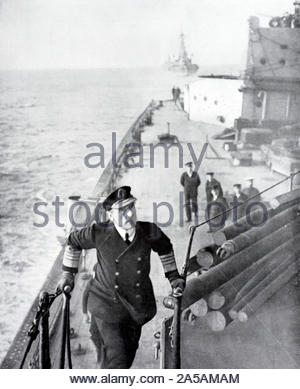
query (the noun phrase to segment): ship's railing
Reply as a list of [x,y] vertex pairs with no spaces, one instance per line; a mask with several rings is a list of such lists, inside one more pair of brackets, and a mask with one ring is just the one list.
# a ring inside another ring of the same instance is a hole
[[136,143],[141,143],[141,134],[145,125],[151,125],[152,121],[152,114],[154,110],[161,106],[161,103],[156,103],[155,101],[151,101],[145,109],[135,121],[128,130],[122,139],[118,147],[117,146],[116,154],[113,159],[111,159],[109,163],[104,170],[95,188],[92,196],[98,198],[105,196],[113,190],[120,175],[121,169],[124,169],[124,160],[126,156],[133,151],[134,145]]
[[[61,333],[60,324],[62,320],[62,314],[63,298],[53,298],[57,293],[48,293],[44,291],[55,291],[57,283],[61,275],[61,265],[64,251],[64,247],[62,247],[41,289],[43,292],[36,297],[31,306],[10,348],[1,364],[1,368],[18,368],[23,364],[25,368],[34,368],[49,367],[50,362],[47,358],[47,353],[52,357],[52,366],[58,367],[60,363],[57,356],[59,354]],[[92,197],[98,199],[108,194],[115,186],[121,171],[124,167],[124,159],[128,152],[132,152],[132,147],[126,147],[127,144],[141,143],[141,134],[145,125],[150,125],[152,122],[152,115],[153,111],[161,106],[162,102],[151,101],[130,127],[124,136],[117,148],[115,158],[117,167],[113,165],[112,159],[103,172],[94,190]],[[85,253],[83,253],[81,261],[81,268],[78,272],[85,272],[76,283],[82,288],[86,282]],[[50,347],[46,354],[42,352],[41,343],[44,335],[44,339],[49,338]],[[81,296],[77,286],[73,292],[72,300],[80,301]],[[29,344],[30,338],[28,335],[33,331],[37,331],[29,350],[25,349]],[[51,304],[45,309],[45,305],[50,296]],[[43,334],[45,327],[41,327],[46,323],[49,328]],[[24,353],[27,353],[23,362]]]
[[[180,291],[164,298],[163,302],[165,307],[173,310],[173,315],[163,321],[161,333],[159,331],[155,334],[156,340],[160,333],[162,347],[159,346],[162,352],[161,357],[161,368],[172,368],[177,369],[181,368],[181,353],[180,349],[181,327],[181,317],[182,311],[186,309],[196,301],[205,296],[194,293],[190,298],[186,296],[184,303],[182,305],[183,290]],[[181,275],[186,284],[191,255],[191,250],[195,233],[198,228],[208,224],[212,221],[223,216],[223,215],[231,212],[235,209],[251,201],[287,181],[290,181],[290,192],[293,192],[295,177],[300,177],[300,170],[298,170],[286,177],[244,201],[198,224],[190,227],[190,236],[188,242],[185,259],[182,269]],[[206,285],[202,283],[203,289],[207,295],[216,288],[216,282],[211,282]],[[297,195],[299,197],[298,193],[300,189],[296,189]],[[170,331],[166,331],[166,327],[170,329]]]
[[31,351],[33,344],[39,335],[39,345],[38,349],[40,364],[40,368],[51,368],[50,350],[49,331],[49,315],[50,308],[53,303],[57,297],[62,293],[58,292],[52,294],[42,291],[40,294],[39,303],[32,323],[27,333],[28,337],[28,342],[21,361],[20,366],[21,370],[24,366],[27,358]]
[[[40,292],[35,298],[11,346],[1,364],[1,368],[11,369],[20,367],[23,361],[24,368],[40,368],[40,363],[39,346],[41,339],[40,326],[37,327],[38,332],[30,350],[26,348],[30,339],[29,335],[32,332],[34,324],[41,324],[36,322],[37,317],[42,301],[41,301],[45,296],[44,292]],[[63,256],[64,248],[62,248],[44,282],[40,291],[55,291],[57,283],[61,275],[61,265]],[[50,343],[58,328],[61,316],[61,312],[62,302],[60,298],[53,299],[51,306],[51,314],[49,318],[49,333]],[[22,361],[25,351],[26,351],[26,360]],[[50,295],[50,299],[54,295]]]
[[[153,110],[158,108],[161,105],[152,101],[146,108],[129,129],[123,138],[117,149],[115,161],[116,160],[119,167],[116,168],[111,161],[102,174],[93,193],[94,197],[98,198],[105,195],[113,189],[120,174],[120,170],[124,168],[124,159],[128,151],[127,144],[137,142],[141,142],[141,134],[145,125],[151,123],[151,118]],[[9,351],[1,364],[1,368],[16,368],[20,367],[21,361],[28,342],[28,334],[34,321],[37,310],[40,304],[40,296],[37,296],[32,305]],[[59,328],[62,317],[62,299],[57,297],[51,306],[51,310],[49,320],[49,344],[56,344],[53,356],[59,351],[59,339],[61,332]],[[57,258],[42,287],[42,291],[54,291],[61,274],[61,266],[64,249],[63,247]],[[41,335],[37,336],[35,348],[34,346],[27,355],[25,367],[36,368],[41,367],[41,358],[39,345],[41,341]],[[260,193],[264,193],[283,182],[290,179],[291,183],[291,190],[294,177],[300,172],[296,172]],[[79,301],[78,295],[81,293],[76,288],[73,292],[73,298]],[[195,227],[198,227],[210,221],[208,220]],[[190,249],[186,258],[189,260],[190,254]],[[83,257],[83,270],[85,267]],[[57,365],[57,361],[55,361],[55,366]]]

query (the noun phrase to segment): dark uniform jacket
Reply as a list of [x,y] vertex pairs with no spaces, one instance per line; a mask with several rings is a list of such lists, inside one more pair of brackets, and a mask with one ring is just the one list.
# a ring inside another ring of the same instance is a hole
[[[156,313],[156,304],[151,281],[149,277],[150,267],[150,254],[152,249],[159,254],[166,276],[174,273],[178,274],[171,243],[169,239],[154,223],[144,222],[137,222],[135,236],[130,245],[126,244],[112,223],[101,225],[96,224],[70,234],[68,244],[72,249],[76,250],[96,248],[97,252],[97,264],[95,270],[95,276],[91,282],[88,300],[88,308],[91,313],[108,322],[118,322],[129,313],[134,320],[141,325],[152,319]],[[76,272],[78,265],[66,260],[63,266],[64,270]]]
[[[237,198],[235,194],[233,197],[233,204],[237,205],[237,203],[245,203],[246,204],[240,205],[235,209],[232,211],[234,216],[235,214],[237,219],[238,219],[245,216],[247,207],[249,204],[248,202],[244,202],[249,198],[242,192],[239,198]],[[234,220],[233,220],[234,222],[236,221]]]
[[249,202],[257,202],[261,201],[261,196],[257,194],[259,194],[259,190],[254,187],[250,187],[243,189],[243,193],[249,198],[256,196]]
[[[227,219],[227,214],[223,212],[229,209],[228,203],[227,203],[226,199],[222,196],[218,196],[216,200],[212,200],[208,205],[207,208],[208,217],[209,219],[215,217],[215,219],[210,222],[209,221],[210,229],[211,231],[215,231],[224,227],[226,219]],[[219,218],[215,216],[220,215]]]
[[180,182],[184,189],[185,194],[189,194],[191,196],[197,196],[198,187],[201,183],[200,177],[196,171],[192,172],[192,176],[190,177],[187,172],[185,172],[182,174]]
[[213,196],[211,192],[213,186],[217,185],[219,188],[219,196],[221,197],[223,196],[223,192],[222,187],[220,183],[220,182],[213,178],[211,179],[213,180],[209,181],[207,179],[205,187],[206,193],[207,203],[208,203],[213,200]]

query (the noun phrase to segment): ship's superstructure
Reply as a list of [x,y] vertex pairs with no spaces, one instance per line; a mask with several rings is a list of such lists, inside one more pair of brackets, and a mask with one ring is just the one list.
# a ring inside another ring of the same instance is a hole
[[244,84],[242,88],[243,95],[242,114],[242,118],[263,122],[266,121],[272,121],[274,126],[278,127],[285,124],[300,122],[300,112],[299,108],[300,104],[300,1],[295,1],[295,14],[286,14],[281,17],[275,17],[270,20],[269,27],[265,28],[261,27],[257,17],[251,17],[249,23],[249,41],[247,61]]
[[[261,27],[258,17],[250,17],[249,22],[249,38],[246,68],[244,72],[242,85],[238,85],[239,81],[225,80],[221,77],[207,80],[203,78],[186,86],[185,91],[184,108],[191,120],[197,120],[214,123],[221,122],[227,127],[233,126],[231,133],[226,130],[221,136],[225,136],[229,134],[235,142],[225,142],[224,149],[233,152],[231,157],[239,163],[247,154],[239,152],[236,159],[236,149],[248,148],[261,149],[262,153],[262,159],[270,169],[285,175],[298,170],[300,166],[300,112],[299,108],[300,104],[300,0],[294,2],[295,9],[294,13],[286,13],[282,16],[271,17],[268,27]],[[217,82],[214,88],[212,81]]]
[[184,35],[182,32],[180,35],[180,44],[179,53],[177,57],[169,57],[169,58],[166,65],[168,70],[171,71],[179,72],[189,74],[197,72],[198,68],[199,68],[197,64],[192,63],[192,58],[188,54],[185,45],[185,40]]

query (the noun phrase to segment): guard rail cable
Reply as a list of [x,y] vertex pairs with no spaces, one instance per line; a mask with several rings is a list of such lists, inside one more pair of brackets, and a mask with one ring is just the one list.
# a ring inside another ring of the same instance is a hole
[[[177,288],[172,293],[173,304],[172,308],[174,309],[173,318],[169,333],[170,337],[172,352],[172,364],[171,368],[177,369],[181,368],[180,338],[181,338],[180,330],[181,310],[181,306],[182,298],[184,290]],[[300,169],[281,180],[276,183],[244,201],[245,202],[240,202],[236,205],[230,208],[225,211],[221,212],[215,216],[204,221],[194,226],[190,226],[189,230],[190,234],[189,240],[184,263],[182,268],[181,275],[184,281],[184,285],[186,284],[187,274],[189,263],[192,245],[195,232],[198,228],[208,223],[213,220],[218,218],[228,213],[270,190],[288,180],[291,182],[290,187],[290,191],[294,190],[293,189],[293,180],[296,175],[300,173]]]
[[[20,369],[22,369],[32,345],[40,332],[39,328],[41,323],[41,337],[39,355],[40,353],[40,364],[42,369],[51,368],[49,340],[49,311],[51,306],[54,301],[62,292],[58,291],[53,294],[47,292],[41,291],[39,303],[35,317],[28,332],[29,340],[20,365]],[[288,180],[291,180],[290,190],[293,190],[293,180],[296,175],[300,173],[300,171],[293,173],[257,194],[217,215],[198,224],[190,227],[190,235],[184,263],[180,274],[186,284],[187,273],[193,240],[196,229],[223,215],[228,213],[237,208]],[[63,292],[62,321],[62,331],[60,357],[60,362],[59,366],[62,370],[65,365],[65,355],[67,350],[68,367],[72,368],[70,340],[70,307],[71,289],[66,286]],[[172,368],[181,368],[180,347],[180,330],[181,304],[183,293],[183,289],[177,288],[172,293],[174,304],[174,310],[173,319],[170,331],[171,344],[173,352],[173,364]]]

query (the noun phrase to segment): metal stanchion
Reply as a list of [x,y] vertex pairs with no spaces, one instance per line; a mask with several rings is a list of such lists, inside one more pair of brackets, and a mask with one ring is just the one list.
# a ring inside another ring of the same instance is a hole
[[71,293],[71,289],[68,285],[64,289],[63,293],[62,322],[62,335],[61,342],[60,361],[59,368],[64,370],[65,366],[65,359],[66,347],[67,349],[67,353],[69,368],[72,368],[71,354],[70,339],[70,323],[69,319],[70,313],[70,304],[69,306],[71,296],[70,291]]

